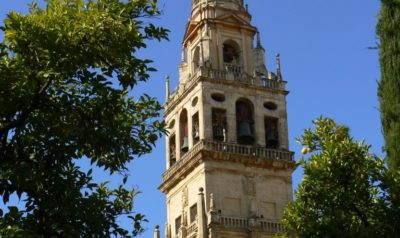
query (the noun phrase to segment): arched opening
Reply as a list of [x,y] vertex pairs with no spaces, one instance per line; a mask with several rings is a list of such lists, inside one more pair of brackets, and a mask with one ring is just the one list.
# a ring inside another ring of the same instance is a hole
[[277,104],[271,101],[268,101],[263,104],[263,106],[267,109],[272,111],[276,110],[278,106],[277,105]]
[[199,141],[200,137],[200,133],[199,118],[199,114],[197,111],[192,117],[192,131],[193,141],[193,145],[197,144]]
[[184,153],[188,151],[189,144],[188,141],[188,115],[186,109],[185,109],[181,112],[180,119],[180,146],[181,144],[180,151]]
[[272,149],[278,149],[279,147],[279,136],[278,131],[279,133],[278,126],[278,118],[270,117],[266,117],[264,121],[265,127],[265,133],[266,147]]
[[217,108],[213,108],[212,111],[212,123],[213,135],[213,139],[214,141],[227,142],[227,135],[226,130],[227,126],[226,117],[226,110]]
[[194,51],[193,54],[192,61],[193,71],[195,71],[200,67],[201,63],[200,46],[197,46]]
[[225,95],[221,93],[212,93],[211,96],[212,99],[217,102],[221,102],[225,101]]
[[223,43],[223,60],[225,64],[239,65],[240,63],[240,47],[235,41],[231,40],[228,40]]
[[236,117],[237,125],[236,123],[237,133],[237,140],[239,144],[249,145],[253,145],[255,140],[254,137],[254,126],[253,105],[249,100],[245,99],[241,99],[236,102]]
[[176,162],[176,143],[175,124],[175,120],[173,120],[169,123],[168,127],[169,131],[168,141],[168,145],[167,150],[168,150],[169,164],[168,162],[169,167],[172,167]]
[[176,145],[175,134],[174,134],[169,137],[169,147],[168,145],[169,153],[169,167],[172,167],[176,162]]

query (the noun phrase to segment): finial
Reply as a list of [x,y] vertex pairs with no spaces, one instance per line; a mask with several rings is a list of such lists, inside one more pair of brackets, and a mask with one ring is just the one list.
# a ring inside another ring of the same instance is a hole
[[154,231],[154,236],[152,237],[156,238],[160,238],[160,234],[159,225],[156,225]]
[[215,212],[216,211],[214,197],[213,193],[211,193],[210,196],[210,212]]
[[166,91],[166,102],[169,100],[170,96],[170,77],[168,76],[167,75],[165,79]]
[[246,11],[247,13],[249,9],[248,8],[248,4],[245,4]]
[[205,36],[208,37],[209,35],[209,26],[207,20],[205,23]]
[[281,81],[282,79],[281,68],[280,55],[279,52],[276,56],[276,61],[277,75],[278,81]]
[[165,234],[165,238],[170,238],[171,237],[170,232],[170,227],[168,223],[165,223],[165,232],[164,230]]
[[261,32],[257,31],[257,43],[256,48],[258,48],[258,49],[262,48],[261,41],[260,33]]
[[205,211],[205,205],[204,192],[203,194],[204,189],[201,187],[200,186],[199,191],[197,205],[197,210],[198,220],[197,222],[198,226],[198,230],[197,237],[199,237],[203,238],[208,237],[207,221],[207,217]]
[[185,48],[182,48],[181,55],[181,61],[182,63],[185,62]]

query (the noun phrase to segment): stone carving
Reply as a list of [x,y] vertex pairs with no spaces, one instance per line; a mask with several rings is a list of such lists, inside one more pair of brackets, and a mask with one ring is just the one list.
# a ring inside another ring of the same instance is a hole
[[254,177],[253,177],[248,176],[243,179],[243,187],[244,193],[248,195],[255,196],[256,194],[256,187],[254,179]]
[[188,206],[188,189],[186,186],[182,191],[182,210]]

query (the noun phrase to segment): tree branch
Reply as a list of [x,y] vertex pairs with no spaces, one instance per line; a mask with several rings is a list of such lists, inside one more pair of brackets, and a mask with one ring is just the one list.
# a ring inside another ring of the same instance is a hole
[[[47,82],[38,90],[33,99],[31,104],[24,110],[22,111],[17,119],[4,127],[0,129],[0,138],[7,138],[8,137],[3,135],[8,135],[8,132],[12,129],[17,127],[23,125],[28,116],[35,110],[39,107],[39,103],[43,94],[51,84],[53,80],[53,78],[49,78]],[[4,150],[4,149],[5,148],[1,149]]]

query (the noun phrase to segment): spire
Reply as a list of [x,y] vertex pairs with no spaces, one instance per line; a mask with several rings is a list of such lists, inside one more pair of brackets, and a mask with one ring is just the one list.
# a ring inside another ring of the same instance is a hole
[[214,197],[213,193],[211,193],[210,196],[210,212],[215,212],[216,211]]
[[154,236],[152,237],[156,238],[160,238],[160,234],[159,225],[156,225],[154,231]]
[[208,224],[219,224],[220,220],[220,217],[218,212],[216,208],[215,202],[214,195],[212,192],[210,195],[210,202],[209,215],[209,219]]
[[202,238],[206,238],[208,237],[207,232],[207,220],[206,216],[205,209],[204,192],[203,194],[204,189],[202,188],[199,189],[199,190],[197,206],[198,222],[198,236],[196,237]]
[[166,223],[165,226],[165,232],[164,230],[165,234],[165,238],[171,238],[170,229],[170,227],[168,223]]
[[166,101],[167,103],[170,97],[170,78],[168,75],[165,79],[166,93]]
[[204,35],[205,37],[209,37],[209,26],[207,21],[206,20],[204,27]]
[[264,49],[262,46],[261,42],[261,38],[260,33],[258,30],[257,33],[256,32],[257,36],[256,48],[259,49]]
[[281,65],[280,59],[280,55],[279,52],[276,56],[276,64],[277,76],[277,80],[280,81],[282,80]]
[[205,5],[220,6],[224,6],[222,7],[238,10],[244,10],[244,0],[192,0],[192,10],[198,8],[198,9],[204,7]]
[[186,59],[185,54],[185,48],[182,48],[181,57],[181,63],[185,62]]

